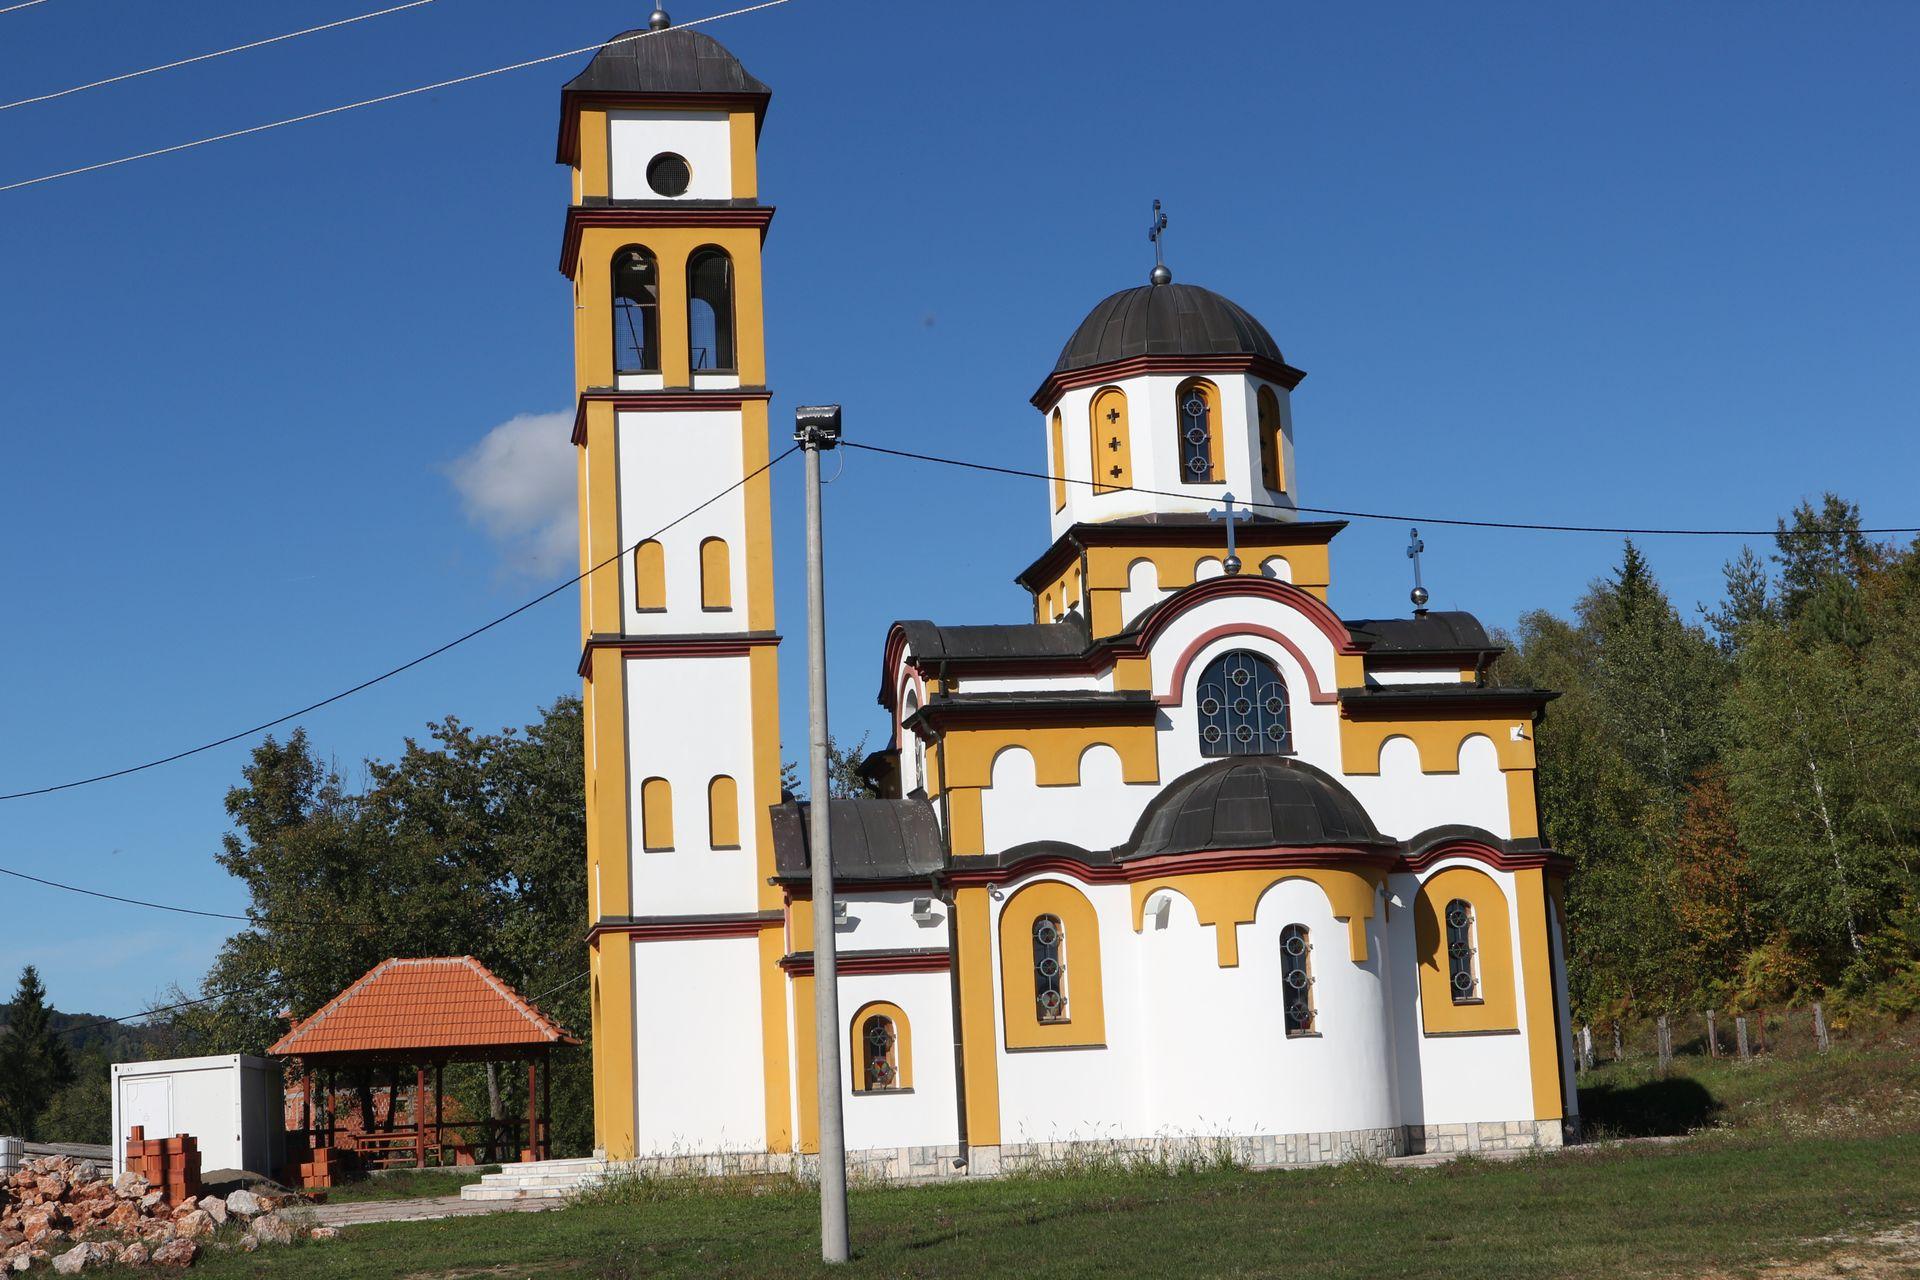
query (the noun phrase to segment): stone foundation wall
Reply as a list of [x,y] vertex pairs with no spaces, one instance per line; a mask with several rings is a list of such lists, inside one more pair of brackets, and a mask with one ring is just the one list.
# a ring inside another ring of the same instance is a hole
[[[955,1144],[869,1149],[847,1153],[851,1182],[920,1183],[967,1177],[994,1177],[1010,1173],[1140,1164],[1183,1166],[1229,1165],[1257,1169],[1293,1167],[1426,1153],[1455,1155],[1551,1149],[1578,1138],[1578,1121],[1497,1121],[1271,1135],[1180,1136],[972,1146],[965,1165],[959,1164],[961,1149]],[[817,1175],[814,1156],[779,1153],[729,1153],[648,1158],[614,1163],[610,1171],[644,1176],[706,1178],[787,1175],[810,1180]]]

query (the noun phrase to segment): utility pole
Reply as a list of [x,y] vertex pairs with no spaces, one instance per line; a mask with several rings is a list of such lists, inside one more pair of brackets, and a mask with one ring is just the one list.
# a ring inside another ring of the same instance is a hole
[[841,434],[841,411],[838,405],[798,407],[794,437],[805,456],[810,750],[809,846],[811,865],[818,1116],[818,1166],[821,1201],[821,1249],[824,1262],[843,1263],[849,1258],[844,1124],[842,1106],[834,890],[829,822],[829,773],[820,451],[837,447]]

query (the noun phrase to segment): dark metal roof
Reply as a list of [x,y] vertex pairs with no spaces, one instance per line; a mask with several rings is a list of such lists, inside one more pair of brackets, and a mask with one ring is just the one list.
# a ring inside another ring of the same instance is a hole
[[1196,285],[1145,285],[1115,293],[1098,304],[1081,323],[1062,351],[1054,371],[1064,373],[1141,356],[1160,355],[1251,355],[1285,363],[1276,342],[1262,324],[1243,308],[1214,292]]
[[1369,655],[1430,652],[1442,653],[1499,651],[1501,647],[1492,641],[1482,625],[1472,614],[1459,611],[1435,611],[1405,618],[1346,620],[1346,626],[1362,644],[1371,639]]
[[[944,846],[932,806],[924,799],[860,799],[830,799],[828,820],[835,880],[845,882],[880,881],[921,878],[937,873],[945,864]],[[810,873],[810,803],[790,800],[771,807],[776,870],[780,879],[805,879]]]
[[1331,776],[1298,760],[1277,756],[1232,757],[1204,765],[1175,780],[1147,806],[1122,857],[1128,860],[1164,855],[1231,849],[1261,849],[1282,846],[1395,845],[1376,830],[1360,802]]
[[733,54],[703,31],[671,27],[653,34],[644,29],[625,32],[597,52],[586,68],[563,88],[568,92],[609,93],[771,95],[768,87],[749,74]]
[[1085,651],[1091,640],[1085,621],[1076,614],[1065,622],[1037,624],[944,626],[925,620],[906,620],[898,623],[916,660],[1014,659],[1036,657],[1072,657]]
[[1494,704],[1538,709],[1559,696],[1558,692],[1531,687],[1500,687],[1448,682],[1429,684],[1342,688],[1339,692],[1341,704],[1351,710],[1371,709],[1384,711],[1462,703]]

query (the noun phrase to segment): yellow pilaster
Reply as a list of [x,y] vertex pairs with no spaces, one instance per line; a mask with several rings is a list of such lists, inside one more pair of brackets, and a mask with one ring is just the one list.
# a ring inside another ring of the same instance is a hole
[[989,894],[985,887],[970,887],[957,890],[953,926],[958,931],[959,979],[966,1079],[966,1109],[969,1144],[975,1145],[998,1145],[1002,1139],[998,1079]]
[[635,1149],[636,1105],[633,969],[632,943],[628,934],[601,934],[593,950],[599,961],[596,975],[598,1015],[594,1029],[595,1130],[598,1144],[614,1159],[632,1159]]
[[757,121],[752,111],[736,111],[729,114],[730,142],[733,195],[735,199],[751,200],[757,198],[757,148],[756,143]]
[[1550,945],[1546,913],[1548,908],[1542,869],[1535,868],[1516,871],[1514,881],[1521,951],[1518,976],[1524,990],[1525,1022],[1535,1118],[1541,1121],[1563,1117],[1559,1048]]
[[786,989],[787,977],[778,964],[784,949],[784,934],[781,926],[775,922],[759,932],[759,958],[767,1149],[774,1152],[789,1152],[793,1145],[790,1092],[791,1067],[787,1032]]

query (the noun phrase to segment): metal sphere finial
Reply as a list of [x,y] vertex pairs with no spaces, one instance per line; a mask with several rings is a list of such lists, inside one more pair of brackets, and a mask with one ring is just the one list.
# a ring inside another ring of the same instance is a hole
[[1429,593],[1424,587],[1416,586],[1410,593],[1410,598],[1417,611],[1424,612],[1429,600]]
[[1157,264],[1150,273],[1150,284],[1157,286],[1169,284],[1173,278],[1171,271],[1163,264]]
[[652,12],[649,19],[649,29],[656,31],[667,29],[671,24],[671,17],[664,8],[657,5]]

